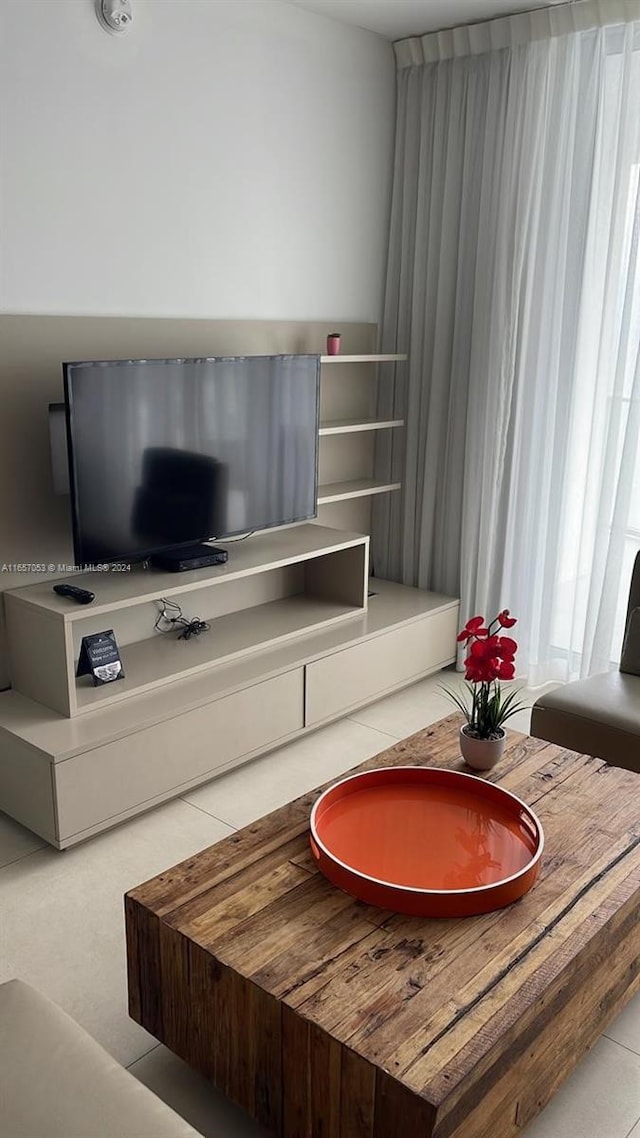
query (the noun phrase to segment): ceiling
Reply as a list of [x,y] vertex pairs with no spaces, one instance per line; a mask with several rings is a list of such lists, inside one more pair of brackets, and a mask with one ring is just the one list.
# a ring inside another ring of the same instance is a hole
[[390,40],[394,40],[464,24],[472,23],[565,2],[567,0],[287,0],[291,4],[326,17],[372,31]]

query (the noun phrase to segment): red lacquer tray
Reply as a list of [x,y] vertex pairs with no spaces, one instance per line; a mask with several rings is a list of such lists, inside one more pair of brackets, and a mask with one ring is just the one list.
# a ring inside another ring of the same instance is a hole
[[449,917],[473,915],[504,907],[524,895],[534,884],[540,871],[544,840],[542,827],[534,812],[517,797],[494,784],[471,775],[438,768],[392,766],[353,775],[327,789],[312,808],[310,846],[318,867],[332,883],[367,903],[410,915]]

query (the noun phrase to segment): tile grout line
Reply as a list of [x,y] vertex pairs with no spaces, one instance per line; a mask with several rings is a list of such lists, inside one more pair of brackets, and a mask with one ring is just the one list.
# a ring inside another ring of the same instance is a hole
[[234,832],[238,831],[239,827],[235,826],[223,819],[207,810],[206,809],[195,804],[189,800],[181,797],[180,800],[185,804],[190,806],[204,814],[208,817],[213,819],[228,827],[228,828]]
[[375,728],[368,724],[352,716],[347,716],[346,720],[369,729],[392,739],[396,742],[401,741],[402,737],[379,728]]
[[[226,826],[235,832],[244,827],[247,823],[242,826],[237,826],[206,809],[194,803],[186,797],[180,796],[180,801],[196,809]],[[368,729],[382,735],[386,738],[391,739],[396,743],[402,740],[402,736],[397,736],[390,733],[373,728],[354,719],[350,719],[350,721],[360,726],[368,727]],[[338,778],[343,777],[344,771],[341,775],[331,776],[326,781],[330,781],[332,777]],[[356,760],[356,766],[359,762],[366,761],[366,759]],[[370,758],[378,752],[373,752],[366,758]],[[349,717],[345,717],[345,721],[349,720]],[[302,793],[309,793],[309,791],[305,791]],[[317,789],[317,786],[310,789]]]
[[628,1045],[623,1043],[616,1039],[610,1036],[605,1032],[602,1032],[602,1037],[605,1038],[621,1047],[636,1058],[640,1059],[640,1051],[635,1050],[634,1048]]
[[158,1042],[157,1043],[135,1059],[130,1063],[126,1065],[125,1069],[129,1071],[132,1066],[133,1066],[152,1053],[160,1047],[162,1043]]
[[633,1124],[631,1128],[624,1137],[625,1138],[631,1138],[631,1136],[636,1128],[640,1122],[640,1116]]
[[[44,843],[43,845],[19,855],[9,861],[0,865],[0,873],[11,866],[16,864],[35,854],[51,848],[48,843]],[[60,853],[64,851],[56,851]]]

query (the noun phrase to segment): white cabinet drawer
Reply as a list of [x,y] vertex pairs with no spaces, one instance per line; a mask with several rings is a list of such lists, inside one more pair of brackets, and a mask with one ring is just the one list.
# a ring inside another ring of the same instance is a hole
[[305,726],[311,726],[347,711],[452,661],[455,657],[458,610],[455,606],[362,643],[311,663],[306,667],[306,693]]
[[77,833],[200,778],[205,781],[208,774],[242,756],[259,751],[303,727],[303,668],[298,668],[116,741],[83,753],[55,765],[59,839],[63,841]]

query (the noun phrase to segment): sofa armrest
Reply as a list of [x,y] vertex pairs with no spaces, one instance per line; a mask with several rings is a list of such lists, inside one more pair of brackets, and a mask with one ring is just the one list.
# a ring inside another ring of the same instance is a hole
[[636,607],[630,612],[623,647],[620,664],[620,671],[632,675],[640,675],[640,608]]
[[17,979],[0,985],[0,1135],[4,1138],[163,1138],[199,1138],[197,1132],[123,1068],[68,1015],[29,985]]

